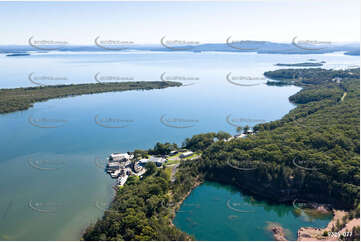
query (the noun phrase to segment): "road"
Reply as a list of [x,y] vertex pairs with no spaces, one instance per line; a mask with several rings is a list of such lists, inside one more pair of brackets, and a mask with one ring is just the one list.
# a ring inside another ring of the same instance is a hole
[[179,163],[177,164],[169,165],[166,167],[171,167],[172,169],[171,174],[171,178],[170,178],[172,183],[173,182],[175,181],[175,176],[177,169],[179,165]]

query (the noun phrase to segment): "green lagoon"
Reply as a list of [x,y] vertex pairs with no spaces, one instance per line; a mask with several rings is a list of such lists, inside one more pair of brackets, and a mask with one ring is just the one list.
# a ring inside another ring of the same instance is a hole
[[272,233],[266,227],[271,223],[275,223],[281,225],[285,230],[287,240],[297,240],[297,230],[301,227],[311,226],[314,227],[325,227],[332,218],[332,214],[320,216],[313,218],[291,205],[279,204],[270,204],[264,201],[259,201],[250,196],[243,195],[237,188],[227,185],[211,182],[205,182],[193,190],[180,207],[173,222],[175,226],[193,236],[196,240],[225,241],[233,241],[242,240],[255,241],[274,240]]

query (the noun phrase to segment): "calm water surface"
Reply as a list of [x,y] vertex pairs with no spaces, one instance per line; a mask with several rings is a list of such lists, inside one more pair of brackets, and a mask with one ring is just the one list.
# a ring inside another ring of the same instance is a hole
[[198,240],[216,240],[220,241],[251,240],[274,240],[272,233],[267,228],[269,224],[276,223],[282,226],[285,230],[287,240],[297,240],[297,229],[302,226],[325,227],[331,219],[332,215],[327,215],[316,218],[310,217],[302,211],[296,210],[293,206],[269,204],[265,202],[255,200],[253,197],[244,195],[235,188],[231,186],[223,185],[216,183],[206,182],[195,189],[186,199],[179,209],[173,222],[180,229],[192,235]]
[[[343,64],[358,64],[359,58],[340,54],[316,55],[259,55],[252,53],[189,53],[175,52],[83,53],[68,52],[66,53],[38,53],[31,56],[17,57],[6,57],[1,54],[0,88],[35,86],[29,79],[35,77],[53,77],[41,80],[43,84],[97,83],[94,76],[113,77],[152,81],[159,80],[161,75],[176,79],[182,76],[188,86],[146,91],[132,91],[79,96],[38,103],[28,110],[4,115],[0,115],[0,195],[0,240],[74,240],[80,238],[82,230],[90,223],[99,218],[112,199],[112,180],[103,172],[104,158],[112,152],[123,152],[153,147],[156,142],[174,142],[180,144],[186,138],[199,133],[223,130],[235,135],[235,127],[226,122],[226,118],[241,120],[237,125],[253,125],[262,120],[267,121],[279,119],[294,107],[287,98],[301,89],[293,86],[281,87],[270,87],[263,84],[250,87],[234,85],[227,81],[226,75],[258,77],[262,77],[263,72],[278,68],[273,64],[303,62],[310,58],[326,61],[328,67],[339,67]],[[236,224],[235,219],[233,230],[245,229],[240,224]],[[168,124],[179,127],[191,124],[189,128],[171,128]],[[221,237],[222,240],[239,238],[234,233],[235,237]],[[295,220],[295,224],[302,225],[301,220]],[[104,124],[114,128],[104,128]],[[261,84],[265,80],[257,80]]]

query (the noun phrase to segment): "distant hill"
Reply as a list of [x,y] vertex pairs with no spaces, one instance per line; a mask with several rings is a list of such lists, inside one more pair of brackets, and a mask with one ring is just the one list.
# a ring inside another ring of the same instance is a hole
[[[75,46],[77,45],[61,46],[55,50],[60,51],[89,51],[87,52],[96,51],[130,51],[134,50],[151,51],[185,51],[196,52],[211,51],[234,52],[252,52],[272,54],[321,54],[335,52],[345,52],[346,55],[353,55],[360,56],[360,47],[359,43],[344,43],[326,44],[318,46],[314,45],[304,45],[292,43],[280,43],[265,41],[248,41],[240,41],[224,43],[213,43],[194,45],[185,45],[172,48],[161,44],[149,45],[130,45],[124,46],[120,49],[106,49],[95,45],[93,46]],[[49,52],[54,50],[41,50],[30,46],[22,45],[24,46],[16,45],[4,45],[0,47],[0,53],[22,53],[30,51],[43,52]]]
[[349,51],[345,53],[345,55],[360,56],[360,50],[359,49],[357,50]]

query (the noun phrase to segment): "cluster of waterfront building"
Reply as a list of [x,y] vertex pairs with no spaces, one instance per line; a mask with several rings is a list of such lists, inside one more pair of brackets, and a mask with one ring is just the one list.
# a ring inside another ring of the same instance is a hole
[[[159,167],[163,166],[167,161],[169,157],[175,156],[179,154],[175,159],[181,160],[189,157],[194,155],[194,152],[184,149],[176,150],[170,152],[169,156],[148,156],[148,158],[136,159],[133,154],[129,153],[113,153],[109,156],[107,165],[106,166],[106,171],[112,178],[117,179],[116,185],[124,185],[128,178],[128,177],[133,175],[138,176],[142,176],[146,172],[145,165],[148,163],[153,163]],[[250,135],[254,135],[253,129],[249,129],[243,133],[238,134],[227,139],[224,141],[229,141],[236,138],[244,138]]]
[[[128,177],[132,175],[141,176],[146,172],[145,165],[150,162],[153,163],[159,167],[163,166],[166,162],[168,157],[176,155],[179,151],[172,151],[169,156],[160,157],[154,156],[150,156],[147,158],[136,160],[134,159],[134,155],[129,153],[113,153],[109,156],[107,165],[106,166],[106,171],[112,178],[117,179],[116,185],[120,185],[120,186],[124,185],[128,178]],[[193,152],[189,151],[185,151],[179,155],[180,160],[181,159],[189,157],[193,155]]]

